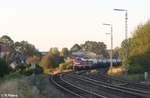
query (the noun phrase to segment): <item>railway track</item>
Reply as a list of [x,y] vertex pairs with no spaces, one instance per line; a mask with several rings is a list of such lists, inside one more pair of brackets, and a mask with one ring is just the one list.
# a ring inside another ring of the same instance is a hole
[[[66,75],[65,76],[65,77],[69,77],[68,82],[72,77],[72,81],[80,81],[80,85],[83,81],[84,82],[83,85],[85,84],[89,84],[86,86],[91,85],[89,86],[93,87],[93,91],[96,87],[102,88],[100,89],[106,92],[106,93],[102,93],[105,95],[107,93],[108,95],[110,94],[114,95],[113,94],[117,95],[119,92],[119,96],[121,96],[117,98],[127,98],[125,97],[134,98],[150,98],[150,93],[148,92],[138,90],[132,89],[127,88],[123,87],[116,86],[109,84],[98,81],[96,81],[92,79],[85,77],[73,74],[71,75],[72,74],[68,74]],[[113,97],[107,96],[110,98],[111,98]],[[93,85],[95,86],[90,86]]]
[[67,81],[66,81],[62,78],[63,74],[59,74],[57,75],[51,76],[51,78],[50,78],[52,83],[58,87],[62,90],[69,93],[70,94],[75,97],[80,98],[108,98],[102,95],[91,92],[87,90],[81,88],[72,84]]
[[[101,81],[95,80],[83,75],[84,73],[85,72],[76,73],[72,72],[70,73],[60,74],[52,76],[50,78],[53,84],[54,84],[62,90],[66,92],[73,96],[72,98],[128,98],[150,98],[150,92],[148,91],[144,91],[136,89],[123,87],[120,85],[115,85]],[[104,77],[107,78],[109,77]]]
[[[118,79],[110,77],[105,75],[99,74],[99,76],[94,76],[90,77],[92,79],[95,80],[107,83],[112,84],[114,83],[111,81],[114,81],[118,83],[117,85],[123,87],[134,89],[140,90],[148,92],[150,92],[150,85],[147,85],[139,83],[128,82],[128,81]],[[88,77],[90,76],[87,75],[84,75],[83,71],[80,75],[82,75]]]
[[136,89],[142,90],[150,92],[150,85],[143,84],[139,83],[128,82],[128,81],[118,79],[107,76],[104,75],[103,77],[108,78],[112,80],[120,82],[124,84],[125,85],[121,85],[123,86]]

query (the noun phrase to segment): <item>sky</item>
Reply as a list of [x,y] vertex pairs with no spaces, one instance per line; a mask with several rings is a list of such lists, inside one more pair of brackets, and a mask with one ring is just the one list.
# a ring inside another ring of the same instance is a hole
[[113,11],[114,8],[124,9],[128,10],[128,33],[129,37],[132,37],[133,32],[139,24],[146,23],[150,18],[150,10],[149,6],[150,4],[150,0],[0,0],[0,36],[4,35],[8,35],[15,41],[20,41],[25,40],[32,44],[41,51],[48,51],[52,47],[57,47],[60,49],[64,47],[68,47],[68,48],[72,47],[76,43],[81,44],[88,40],[93,41],[100,41],[106,43],[108,50],[110,47],[110,35],[106,35],[106,33],[110,33],[110,27],[102,25],[104,23],[108,23],[113,25],[113,48],[119,47],[121,43],[125,38],[125,12],[121,12]]

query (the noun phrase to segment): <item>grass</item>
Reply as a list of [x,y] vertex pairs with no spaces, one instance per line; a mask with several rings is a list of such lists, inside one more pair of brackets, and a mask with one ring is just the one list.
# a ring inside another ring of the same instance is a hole
[[138,73],[140,74],[131,74],[125,73],[127,74],[123,73],[121,74],[110,75],[113,76],[111,77],[122,79],[123,80],[137,82],[144,81],[144,74]]
[[111,75],[118,75],[124,73],[126,70],[127,69],[123,66],[118,66],[120,67],[113,67],[113,68],[108,70],[108,74]]
[[0,89],[0,93],[12,94],[16,94],[20,97],[18,98],[69,98],[69,97],[56,88],[53,84],[50,83],[48,75],[44,74],[42,74],[36,75],[35,82],[35,84],[33,84],[34,80],[33,75],[29,76],[20,75],[19,73],[12,73],[8,75],[3,78],[1,78]]
[[[3,93],[1,92],[8,94],[16,94],[21,98],[46,98],[43,96],[39,95],[39,91],[37,87],[33,85],[33,81],[32,83],[33,79],[32,76],[26,76],[22,75],[17,72],[14,72],[10,74],[5,76],[2,78],[0,78],[0,93]],[[38,77],[37,81],[40,81],[41,79],[41,77]]]
[[[123,79],[123,80],[132,81],[144,81],[144,73],[139,73],[131,74],[126,72],[126,68],[123,66],[119,66],[121,67],[114,67],[111,69],[109,69],[108,74],[111,76]],[[149,78],[150,80],[150,75]],[[149,71],[149,73],[150,73],[150,72]]]
[[39,98],[37,97],[33,97],[35,96],[32,91],[32,85],[29,84],[32,84],[28,82],[31,82],[27,80],[29,80],[28,78],[24,76],[19,74],[20,73],[15,72],[13,73],[12,73],[8,75],[4,76],[6,77],[1,78],[0,86],[0,90],[1,94],[2,92],[6,94],[17,94],[19,97],[24,98]]

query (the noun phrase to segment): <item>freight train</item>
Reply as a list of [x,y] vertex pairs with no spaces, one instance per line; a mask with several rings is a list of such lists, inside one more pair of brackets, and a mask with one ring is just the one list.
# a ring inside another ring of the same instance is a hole
[[[73,67],[74,70],[83,70],[92,69],[101,68],[105,68],[110,67],[110,61],[111,63],[110,59],[104,59],[94,60],[90,59],[88,60],[83,60],[79,62],[81,63],[75,63]],[[122,63],[120,59],[112,59],[112,65],[114,66],[118,66],[122,64],[120,63]]]

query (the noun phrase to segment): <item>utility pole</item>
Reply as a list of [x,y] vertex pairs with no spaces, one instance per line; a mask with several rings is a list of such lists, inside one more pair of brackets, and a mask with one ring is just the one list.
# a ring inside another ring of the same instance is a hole
[[104,24],[102,25],[110,26],[110,33],[106,33],[106,34],[110,34],[111,36],[111,45],[110,58],[110,70],[112,73],[112,69],[113,63],[112,62],[113,50],[113,28],[112,24]]
[[128,66],[128,10],[124,9],[114,9],[114,11],[124,11],[125,13],[125,39],[126,41],[125,46],[125,66]]

